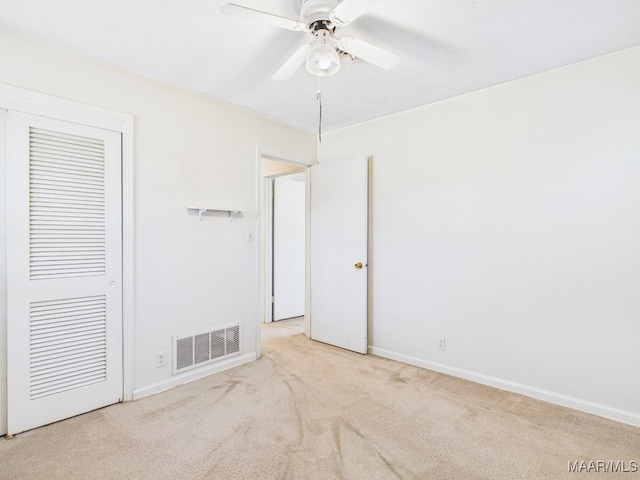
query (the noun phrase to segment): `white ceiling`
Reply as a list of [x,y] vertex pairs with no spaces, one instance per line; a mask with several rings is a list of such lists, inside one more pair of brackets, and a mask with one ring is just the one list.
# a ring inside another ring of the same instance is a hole
[[[312,39],[308,33],[288,31],[220,14],[219,8],[226,0],[0,0],[0,27],[115,64],[129,70],[228,102],[315,133],[318,127],[318,107],[316,93],[320,84],[323,103],[323,131],[328,131],[620,50],[640,45],[640,0],[383,0],[356,21],[340,30],[340,36],[352,35],[401,55],[403,59],[395,69],[386,71],[366,63],[346,64],[337,75],[319,80],[301,68],[290,80],[276,82],[271,77],[298,46]],[[241,5],[296,19],[301,0],[232,0]]]

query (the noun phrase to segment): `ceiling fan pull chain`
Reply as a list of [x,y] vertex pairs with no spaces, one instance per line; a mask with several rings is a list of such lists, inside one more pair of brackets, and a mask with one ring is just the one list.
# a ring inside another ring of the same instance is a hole
[[322,140],[322,104],[321,93],[320,89],[318,89],[317,94],[317,99],[319,103],[319,117],[318,136],[318,140],[320,144]]

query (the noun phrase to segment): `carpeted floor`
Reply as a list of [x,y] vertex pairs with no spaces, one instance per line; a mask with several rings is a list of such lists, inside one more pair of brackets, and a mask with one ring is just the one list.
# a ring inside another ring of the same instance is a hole
[[18,435],[12,440],[0,439],[0,478],[5,479],[388,479],[519,479],[640,478],[640,472],[617,473],[569,472],[569,461],[621,461],[617,466],[630,470],[640,459],[640,429],[370,355],[364,356],[307,340],[302,334],[301,320],[267,325],[262,358],[256,362],[136,401],[116,405]]

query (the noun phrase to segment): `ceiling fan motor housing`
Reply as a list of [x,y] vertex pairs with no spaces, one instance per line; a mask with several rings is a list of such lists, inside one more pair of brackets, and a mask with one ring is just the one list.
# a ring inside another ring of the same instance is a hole
[[300,21],[306,25],[310,30],[314,30],[313,24],[318,24],[323,21],[329,23],[330,14],[340,2],[337,0],[301,0]]
[[335,32],[360,17],[381,0],[300,0],[300,17],[298,21],[231,3],[223,4],[219,9],[224,14],[271,25],[293,31],[311,33],[314,37],[314,41],[299,46],[273,77],[277,80],[284,80],[291,77],[305,60],[307,69],[312,74],[318,76],[333,75],[339,71],[341,60],[350,63],[364,60],[386,70],[394,67],[400,61],[400,57],[384,49],[352,36],[335,37]]

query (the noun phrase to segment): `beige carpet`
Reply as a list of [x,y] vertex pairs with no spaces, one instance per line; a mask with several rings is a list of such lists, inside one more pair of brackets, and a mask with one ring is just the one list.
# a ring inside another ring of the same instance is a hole
[[296,328],[287,323],[269,325],[261,360],[142,400],[109,407],[16,436],[13,440],[0,439],[0,479],[260,479],[517,479],[640,478],[640,473],[568,473],[568,461],[605,461],[640,462],[640,429],[370,355],[363,356],[307,340],[301,333],[283,337],[302,328],[299,320]]

